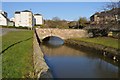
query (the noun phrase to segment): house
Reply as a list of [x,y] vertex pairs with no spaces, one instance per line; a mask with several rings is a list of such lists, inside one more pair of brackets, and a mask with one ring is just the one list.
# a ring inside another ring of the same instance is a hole
[[7,13],[3,11],[0,11],[0,25],[5,26],[7,26],[9,21],[9,19],[7,17]]
[[8,21],[8,26],[15,26],[15,23],[12,21]]
[[35,24],[36,25],[40,25],[44,24],[43,16],[40,14],[34,14]]
[[120,13],[117,12],[120,10],[120,8],[114,8],[114,9],[106,11],[100,12],[98,12],[94,14],[90,17],[91,24],[105,24],[105,25],[110,23],[117,24],[115,23],[119,18],[119,16],[118,16]]
[[11,21],[15,22],[15,18],[13,17],[9,19],[11,20],[9,21]]
[[32,28],[34,25],[34,20],[33,13],[32,12],[28,10],[23,10],[25,11],[16,11],[15,14],[14,19],[15,17],[14,22],[15,20],[15,26],[18,27],[19,27],[19,26]]

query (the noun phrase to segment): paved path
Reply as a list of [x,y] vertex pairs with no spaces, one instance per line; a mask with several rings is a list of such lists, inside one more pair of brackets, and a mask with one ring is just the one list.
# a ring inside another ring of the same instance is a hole
[[0,36],[1,36],[11,31],[26,31],[22,29],[9,28],[0,28]]

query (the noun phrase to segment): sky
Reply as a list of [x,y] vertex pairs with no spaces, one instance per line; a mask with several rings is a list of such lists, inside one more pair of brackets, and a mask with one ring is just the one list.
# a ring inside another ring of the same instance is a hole
[[2,10],[7,12],[8,14],[8,18],[10,18],[14,17],[14,12],[17,11],[30,10],[35,14],[37,13],[42,14],[44,19],[52,19],[54,17],[59,17],[61,19],[70,20],[68,21],[76,20],[80,17],[87,17],[85,18],[90,19],[88,18],[96,12],[101,11],[102,11],[102,7],[107,4],[109,3],[107,2],[2,2]]

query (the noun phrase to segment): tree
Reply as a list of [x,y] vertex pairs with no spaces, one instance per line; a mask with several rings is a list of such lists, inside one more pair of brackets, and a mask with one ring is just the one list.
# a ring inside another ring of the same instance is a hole
[[89,21],[85,18],[87,17],[80,17],[78,20],[78,26],[81,27],[86,27],[86,23]]
[[73,28],[74,29],[78,28],[77,22],[78,23],[77,21],[72,21],[68,23],[69,28]]
[[58,17],[53,17],[52,20],[46,20],[45,23],[45,27],[52,28],[69,28],[68,24],[66,20],[62,20]]
[[120,1],[118,2],[110,2],[109,4],[105,5],[106,6],[102,9],[106,10],[109,10],[117,8],[120,8]]
[[55,21],[60,21],[60,18],[58,17],[53,17],[52,20]]
[[[104,12],[106,12],[107,15],[108,15],[110,14],[114,16],[115,20],[108,20],[107,22],[108,22],[109,25],[112,25],[112,28],[114,26],[118,27],[118,25],[120,25],[120,20],[119,19],[120,19],[120,15],[119,15],[120,14],[120,1],[117,2],[111,2],[107,4],[103,7]],[[104,22],[106,22],[106,20]],[[108,12],[109,11],[109,12]],[[119,20],[119,21],[118,20]]]

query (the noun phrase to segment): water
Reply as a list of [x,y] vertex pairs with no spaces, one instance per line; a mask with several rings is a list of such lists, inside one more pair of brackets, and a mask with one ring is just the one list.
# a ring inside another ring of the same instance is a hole
[[[42,44],[42,49],[45,55],[45,59],[48,65],[49,66],[54,78],[118,78],[116,77],[120,76],[118,73],[120,73],[119,71],[120,71],[118,67],[112,64],[107,62],[108,61],[105,61],[97,55],[94,54],[96,53],[89,52],[85,52],[79,49],[79,50],[69,47],[65,45],[63,45],[63,41],[58,38],[53,37],[46,43],[48,44]],[[60,43],[60,44],[57,43],[61,42]]]

